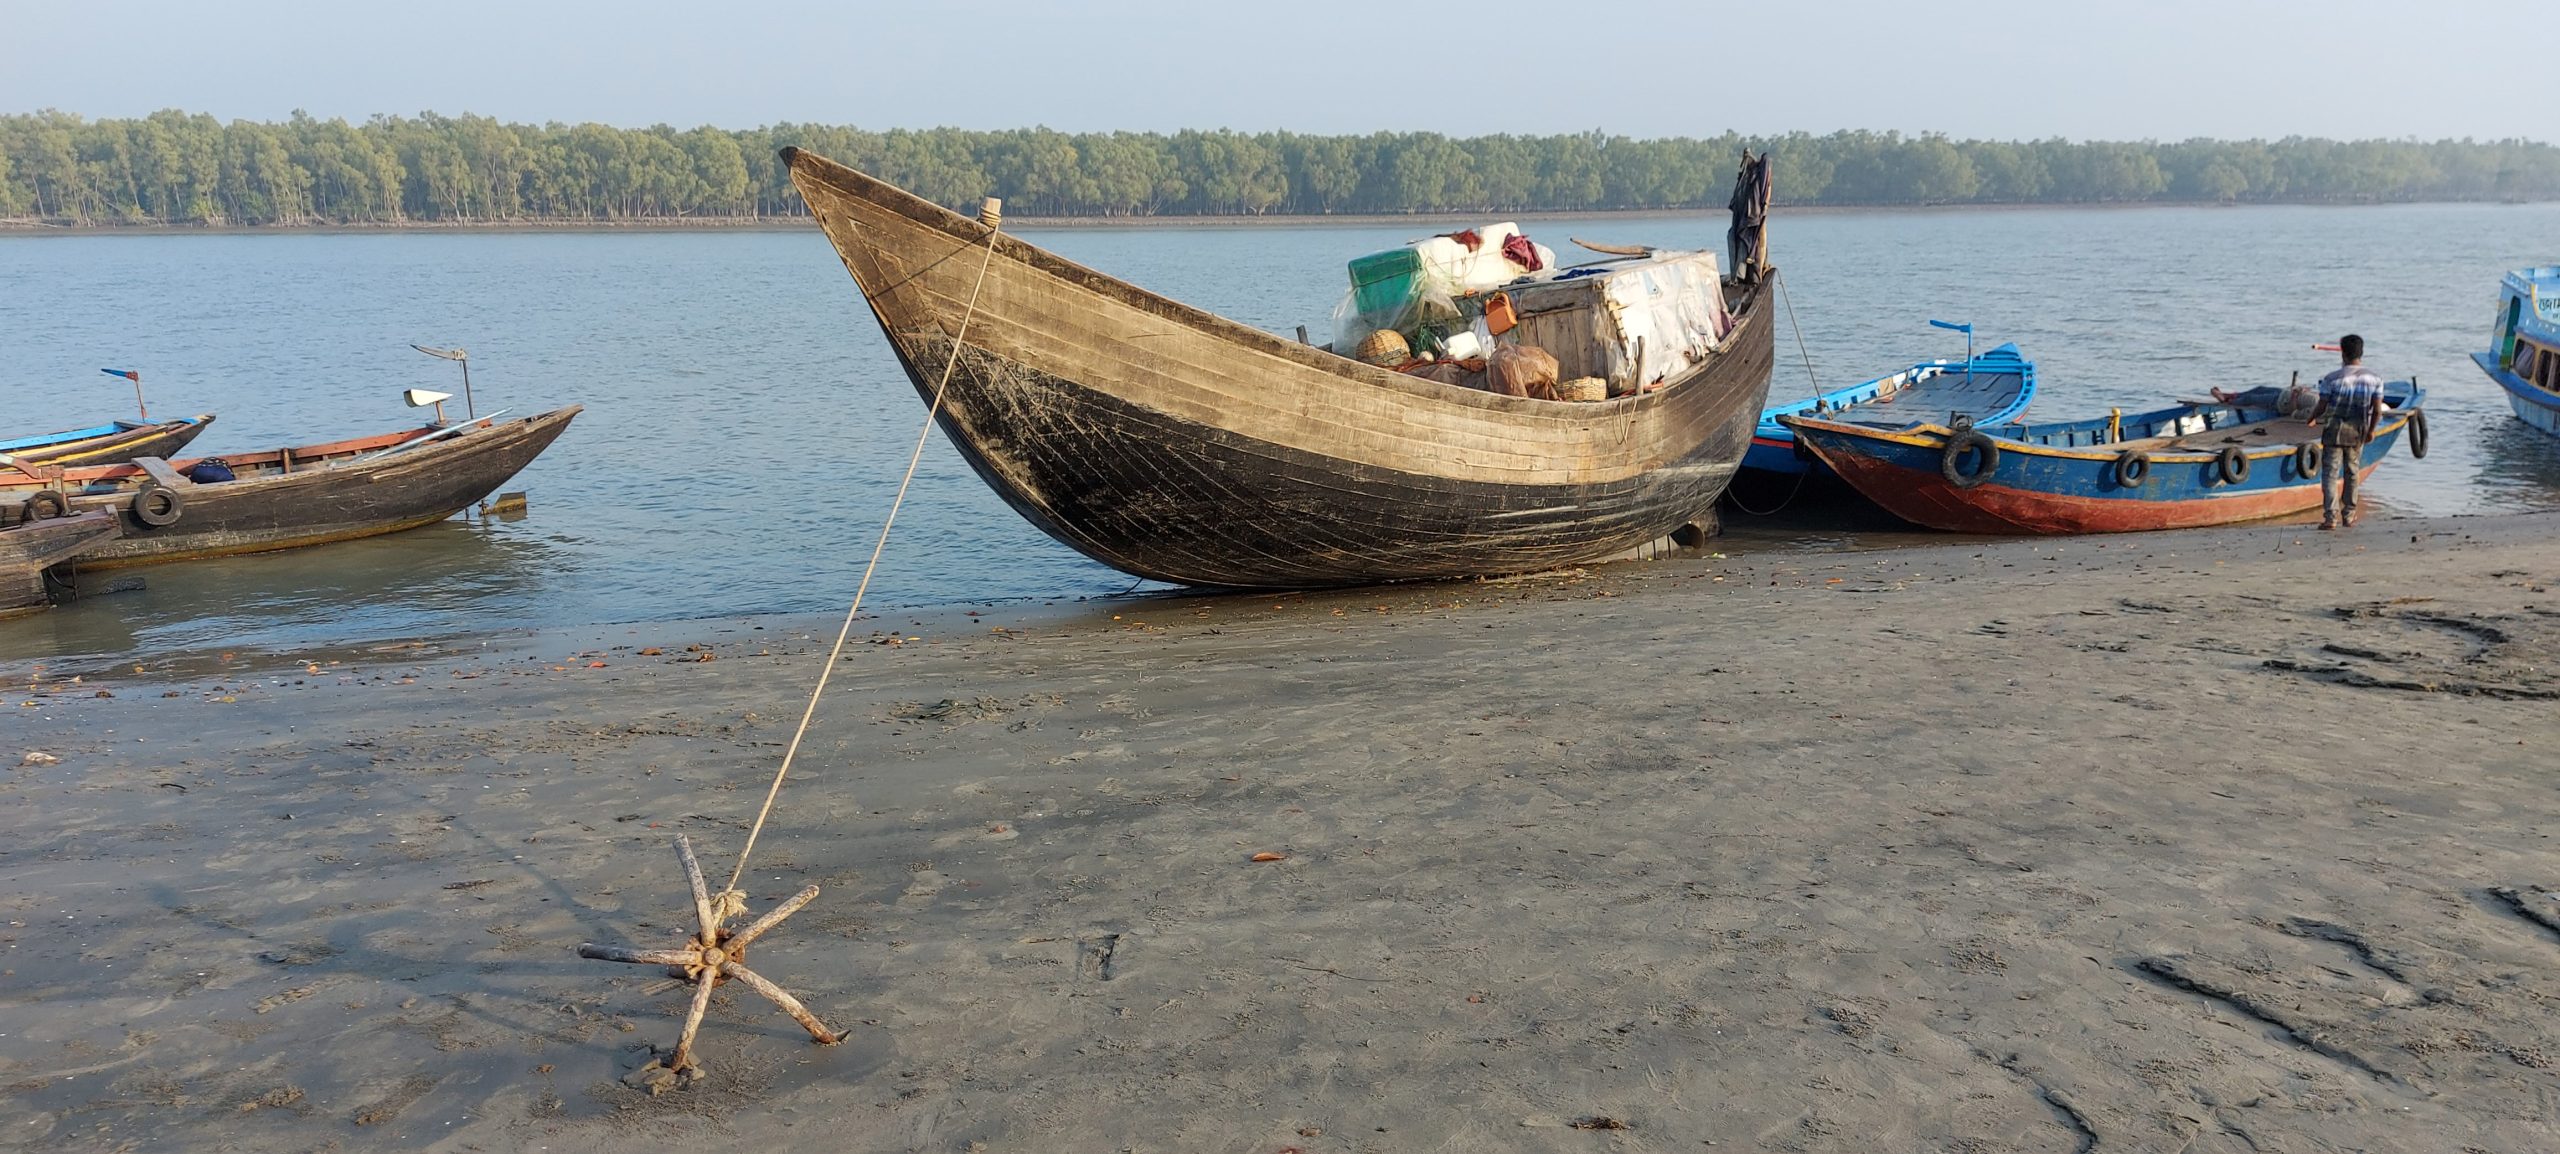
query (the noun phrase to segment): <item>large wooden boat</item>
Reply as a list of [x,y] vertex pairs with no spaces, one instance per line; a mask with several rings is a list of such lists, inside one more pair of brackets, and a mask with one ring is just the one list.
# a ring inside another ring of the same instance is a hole
[[268,551],[387,534],[439,521],[489,495],[539,455],[562,433],[581,408],[572,406],[535,417],[403,430],[379,436],[220,458],[235,475],[229,482],[197,483],[187,476],[203,458],[175,461],[146,457],[130,463],[68,470],[54,489],[0,476],[0,517],[20,518],[51,505],[67,505],[71,512],[110,511],[122,522],[122,537],[90,549],[79,560],[84,568],[102,568]]
[[1898,372],[1799,401],[1765,409],[1743,468],[1783,476],[1831,472],[1811,452],[1798,450],[1794,433],[1778,419],[1790,416],[1810,416],[1893,429],[1927,423],[1948,424],[1961,420],[1986,428],[2014,422],[2030,406],[2035,394],[2035,368],[2014,343],[2005,343],[1966,361],[1938,360],[1920,362]]
[[216,419],[210,413],[192,417],[158,422],[117,420],[85,428],[0,440],[0,466],[76,466],[128,460],[138,456],[170,456],[201,434]]
[[45,607],[50,601],[45,575],[48,571],[115,537],[121,528],[115,514],[102,511],[72,516],[49,518],[0,529],[0,617],[10,617]]
[[[2077,534],[2196,527],[2278,517],[2320,507],[2318,429],[2278,411],[2275,396],[2244,396],[2238,403],[2194,403],[2147,413],[2118,415],[2074,422],[1985,428],[1927,424],[1896,430],[1808,416],[1781,417],[1802,443],[1862,494],[1903,519],[1940,530],[1988,534]],[[2358,459],[2359,477],[2370,475],[2406,429],[2414,456],[2425,455],[2423,393],[2411,381],[2386,385],[2384,417]]]
[[783,150],[792,178],[858,286],[919,394],[931,401],[957,337],[961,348],[938,414],[941,425],[980,476],[1035,527],[1104,563],[1142,577],[1207,586],[1296,587],[1521,572],[1596,560],[1701,531],[1746,450],[1766,394],[1772,340],[1765,302],[1773,276],[1757,263],[1722,286],[1732,327],[1715,352],[1649,391],[1592,404],[1503,396],[1382,369],[1190,307],[1082,266],[813,153]]
[[2513,412],[2520,420],[2544,433],[2560,437],[2560,265],[2520,269],[2505,276],[2498,308],[2495,348],[2472,356],[2484,372],[2506,392]]

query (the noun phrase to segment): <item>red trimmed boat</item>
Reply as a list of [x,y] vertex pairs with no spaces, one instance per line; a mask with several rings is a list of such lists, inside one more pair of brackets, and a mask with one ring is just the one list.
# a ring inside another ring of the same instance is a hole
[[[2275,408],[2277,391],[2268,388],[2235,403],[2191,403],[2170,409],[2072,422],[1987,428],[1926,423],[1895,429],[1800,415],[1778,417],[1806,447],[1858,491],[1897,516],[1930,528],[1963,533],[2051,535],[2137,531],[2208,526],[2285,516],[2320,507],[2318,429]],[[2359,477],[2368,476],[2406,431],[2413,457],[2426,455],[2423,392],[2412,382],[2386,385],[2385,414],[2359,460]]]
[[232,480],[196,481],[203,458],[171,462],[148,456],[130,463],[65,470],[57,482],[23,482],[0,473],[0,518],[34,520],[70,512],[109,511],[122,522],[122,537],[95,546],[79,558],[90,569],[268,551],[386,534],[440,521],[490,494],[544,451],[582,409],[572,406],[534,417],[503,421],[485,418],[449,426],[414,428],[380,436],[222,457]]

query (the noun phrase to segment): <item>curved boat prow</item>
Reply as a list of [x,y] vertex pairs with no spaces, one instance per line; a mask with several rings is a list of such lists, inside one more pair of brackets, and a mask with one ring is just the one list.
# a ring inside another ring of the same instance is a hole
[[1764,279],[1723,285],[1733,324],[1714,350],[1654,391],[1588,404],[1499,395],[1368,365],[1221,317],[1115,279],[803,149],[783,150],[792,179],[857,285],[920,396],[930,404],[950,369],[937,417],[971,467],[1014,509],[1047,534],[1109,565],[1140,576],[1202,586],[1293,587],[1520,572],[1618,556],[1706,519],[1746,448],[1766,391],[1772,346]]

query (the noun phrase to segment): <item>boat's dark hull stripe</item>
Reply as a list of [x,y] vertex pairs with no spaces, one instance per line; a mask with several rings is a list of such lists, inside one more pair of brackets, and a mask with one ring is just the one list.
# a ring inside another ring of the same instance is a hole
[[451,445],[420,447],[371,466],[345,466],[187,487],[180,519],[164,527],[145,526],[132,514],[132,490],[72,495],[73,510],[116,509],[123,523],[123,536],[81,557],[83,568],[105,568],[274,550],[366,537],[403,530],[443,519],[492,493],[547,448],[567,428],[573,409],[458,437]]
[[[1097,560],[1137,575],[1189,584],[1287,587],[1518,572],[1605,558],[1637,548],[1705,516],[1730,479],[1757,420],[1761,390],[1735,387],[1714,431],[1682,461],[1626,480],[1578,485],[1508,485],[1405,473],[1325,457],[1157,412],[972,348],[952,376],[941,419],[946,431],[979,475],[1034,526]],[[908,333],[894,343],[920,394],[930,400],[948,344],[936,334]],[[1767,374],[1739,358],[1725,372]],[[1716,387],[1701,379],[1682,387]]]

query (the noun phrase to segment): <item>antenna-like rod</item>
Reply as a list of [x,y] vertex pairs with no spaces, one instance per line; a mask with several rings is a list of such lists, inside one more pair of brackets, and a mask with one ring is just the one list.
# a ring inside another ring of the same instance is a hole
[[412,348],[424,354],[459,363],[461,367],[463,385],[465,393],[467,419],[476,419],[476,407],[473,402],[469,373],[467,351],[461,348],[444,349],[412,344]]

